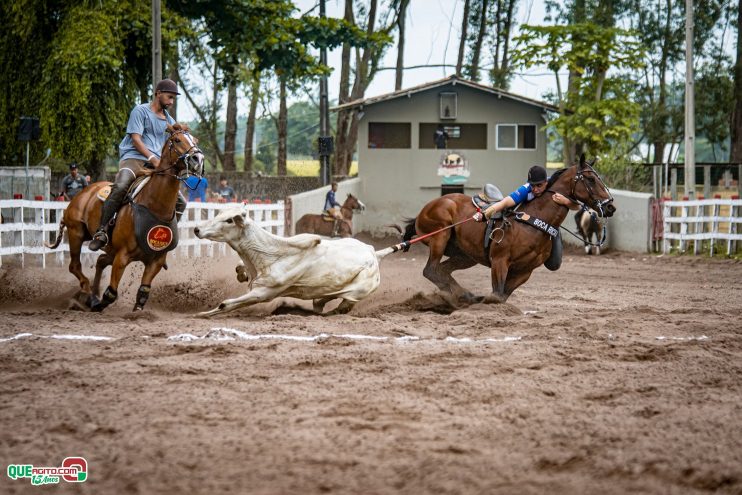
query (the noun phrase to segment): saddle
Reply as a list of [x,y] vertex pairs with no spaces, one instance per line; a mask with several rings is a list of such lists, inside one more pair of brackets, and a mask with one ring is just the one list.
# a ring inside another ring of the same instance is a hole
[[328,213],[323,213],[321,216],[323,221],[332,222],[333,222],[337,219],[335,217],[327,214]]
[[[472,197],[472,202],[479,210],[483,211],[493,204],[503,199],[503,196],[500,190],[495,185],[487,183],[483,188],[483,191],[473,196]],[[499,220],[503,219],[503,213],[499,212],[487,221],[485,232],[484,245],[485,256],[487,257],[493,236],[493,231],[495,227],[495,223]],[[503,223],[503,228],[506,226]]]
[[[149,181],[150,177],[148,176],[140,176],[135,179],[130,186],[127,192],[127,197],[133,199],[142,189],[145,184]],[[103,202],[107,199],[111,191],[112,183],[109,183],[98,191],[96,195],[99,200]],[[126,201],[121,205],[126,204]]]

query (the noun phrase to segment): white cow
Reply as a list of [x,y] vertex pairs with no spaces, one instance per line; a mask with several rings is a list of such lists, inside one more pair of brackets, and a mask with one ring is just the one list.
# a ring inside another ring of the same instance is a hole
[[287,238],[276,236],[259,227],[242,209],[235,208],[225,211],[194,229],[197,237],[228,243],[240,256],[244,264],[237,267],[238,281],[247,282],[250,290],[243,296],[222,301],[217,308],[198,314],[208,316],[237,309],[241,307],[268,301],[281,296],[312,300],[314,311],[320,313],[328,302],[339,297],[343,301],[331,314],[340,314],[349,312],[356,303],[376,290],[380,283],[379,260],[398,248],[387,248],[376,253],[372,246],[351,238],[328,240],[312,234],[302,234]]

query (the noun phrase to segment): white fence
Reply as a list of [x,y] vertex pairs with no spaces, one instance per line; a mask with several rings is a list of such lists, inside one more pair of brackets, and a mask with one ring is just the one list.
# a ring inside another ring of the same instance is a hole
[[703,249],[702,245],[703,241],[709,241],[709,254],[713,256],[717,241],[726,241],[726,252],[728,256],[736,252],[738,241],[742,241],[739,225],[742,221],[742,200],[708,199],[689,201],[665,201],[663,205],[663,252],[668,253],[671,249],[676,248],[681,252],[687,252],[692,241],[693,245],[693,253],[697,254]]
[[[69,203],[52,201],[0,200],[0,211],[2,215],[2,222],[0,226],[0,267],[9,258],[15,261],[19,261],[22,266],[36,262],[45,268],[49,257],[56,264],[62,265],[69,261],[69,246],[65,239],[54,251],[45,247],[44,242],[53,242],[56,237],[63,212]],[[213,218],[218,212],[227,208],[234,208],[240,204],[206,203],[193,202],[188,204],[183,217],[178,225],[179,244],[169,255],[189,257],[212,256],[216,253],[226,253],[227,245],[197,238],[193,233],[193,228],[205,220]],[[248,211],[251,218],[268,231],[280,236],[284,236],[284,205],[282,201],[274,204],[250,204],[242,206]],[[93,262],[100,253],[89,251],[86,243],[82,248],[83,263]]]

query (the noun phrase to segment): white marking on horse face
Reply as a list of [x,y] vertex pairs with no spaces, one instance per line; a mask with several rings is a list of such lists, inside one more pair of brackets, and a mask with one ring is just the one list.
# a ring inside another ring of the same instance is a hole
[[359,205],[360,210],[365,210],[366,208],[365,204],[361,201],[358,198],[357,201]]

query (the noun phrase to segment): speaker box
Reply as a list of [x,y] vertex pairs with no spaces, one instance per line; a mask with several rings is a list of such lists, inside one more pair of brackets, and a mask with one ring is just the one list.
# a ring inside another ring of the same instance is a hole
[[334,141],[332,136],[326,137],[318,137],[318,151],[320,156],[328,156],[332,154],[334,150]]
[[41,134],[39,118],[24,116],[20,118],[20,123],[18,131],[18,141],[29,141],[38,140]]

